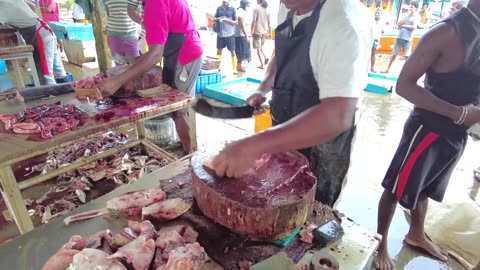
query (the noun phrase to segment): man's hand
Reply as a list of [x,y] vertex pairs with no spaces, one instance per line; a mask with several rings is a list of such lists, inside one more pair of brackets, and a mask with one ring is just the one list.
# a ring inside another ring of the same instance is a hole
[[470,127],[479,122],[480,122],[480,107],[473,105],[468,105],[467,108],[467,115],[465,120],[463,124],[466,126]]
[[256,108],[254,112],[254,115],[256,115],[264,113],[267,110],[264,108],[260,106],[266,101],[266,97],[260,93],[255,93],[248,97],[246,101],[247,105],[251,106]]
[[97,87],[100,91],[103,97],[107,97],[111,96],[117,92],[118,90],[122,85],[121,81],[118,78],[114,77],[110,77],[112,78],[107,78],[103,80],[98,83]]
[[225,148],[214,158],[212,162],[212,166],[218,176],[223,177],[238,178],[242,176],[250,169],[255,168],[255,162],[261,154],[256,151],[259,148],[249,142],[249,139],[244,139],[239,141],[238,141],[227,144]]

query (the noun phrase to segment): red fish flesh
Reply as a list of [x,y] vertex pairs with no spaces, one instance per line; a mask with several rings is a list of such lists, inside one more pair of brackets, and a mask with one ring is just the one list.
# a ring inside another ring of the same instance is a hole
[[163,200],[166,198],[166,194],[163,190],[159,189],[151,189],[149,190],[144,190],[133,192],[129,192],[122,195],[118,197],[113,198],[108,201],[106,207],[111,213],[115,215],[130,216],[136,216],[142,214],[142,208],[152,204]]
[[5,130],[11,130],[15,133],[22,134],[40,134],[43,139],[48,139],[52,138],[56,135],[76,127],[79,126],[82,118],[87,117],[84,113],[77,109],[76,105],[70,104],[63,106],[58,103],[50,105],[44,105],[28,109],[25,111],[12,114],[6,114],[0,115],[0,119],[5,125]]

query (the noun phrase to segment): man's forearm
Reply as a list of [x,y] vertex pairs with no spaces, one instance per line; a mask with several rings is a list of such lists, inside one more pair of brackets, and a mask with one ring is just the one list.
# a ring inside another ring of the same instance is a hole
[[222,22],[224,22],[231,25],[237,25],[238,21],[236,19],[235,21],[228,19],[224,18]]
[[358,99],[352,98],[330,98],[322,101],[322,103],[311,108],[286,123],[265,131],[245,140],[258,148],[259,154],[282,152],[301,149],[328,142],[353,126],[353,120]]
[[153,67],[162,60],[164,49],[164,45],[153,45],[149,47],[149,51],[145,54],[140,57],[134,64],[130,65],[126,71],[118,76],[114,77],[118,80],[120,80],[122,85],[129,81],[134,79],[143,74]]
[[271,91],[274,85],[274,82],[276,74],[277,67],[276,66],[276,58],[277,57],[273,56],[268,65],[266,73],[264,78],[259,87],[259,90],[266,94]]
[[439,98],[434,95],[429,91],[424,88],[419,86],[415,83],[407,83],[409,82],[402,83],[400,80],[397,84],[396,90],[397,94],[398,94],[419,108],[439,114],[445,116],[449,118],[453,121],[457,120],[461,114],[461,109],[457,106],[449,103]]

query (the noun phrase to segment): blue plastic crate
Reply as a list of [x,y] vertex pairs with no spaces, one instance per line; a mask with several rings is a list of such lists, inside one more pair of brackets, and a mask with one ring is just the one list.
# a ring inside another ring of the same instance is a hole
[[391,92],[395,84],[396,83],[390,80],[377,78],[369,77],[368,84],[365,89],[367,91],[383,95],[385,95],[389,92]]
[[368,76],[372,78],[376,78],[388,80],[397,82],[396,81],[398,80],[398,77],[391,77],[386,75],[375,73],[369,72]]
[[223,90],[224,87],[228,85],[239,84],[239,83],[248,82],[260,85],[261,81],[257,79],[245,77],[242,78],[217,84],[207,86],[204,90],[203,95],[223,102],[229,104],[237,106],[241,106],[245,105],[246,100],[256,89],[252,90],[252,93],[228,93]]
[[6,61],[4,60],[0,60],[0,75],[3,74],[5,74],[7,71]]
[[58,39],[67,40],[73,40],[84,41],[95,40],[92,25],[88,23],[83,23],[61,22],[48,22],[49,25]]
[[202,94],[206,86],[213,85],[211,84],[216,84],[222,82],[223,78],[222,75],[217,72],[213,74],[199,75],[196,82],[196,94]]

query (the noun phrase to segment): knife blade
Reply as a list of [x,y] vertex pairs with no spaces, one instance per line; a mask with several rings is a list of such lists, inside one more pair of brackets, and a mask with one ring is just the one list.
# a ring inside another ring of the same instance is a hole
[[196,102],[192,107],[196,112],[211,118],[231,119],[235,119],[252,118],[255,108],[251,106],[229,107],[220,107],[212,105],[204,99],[200,98]]

